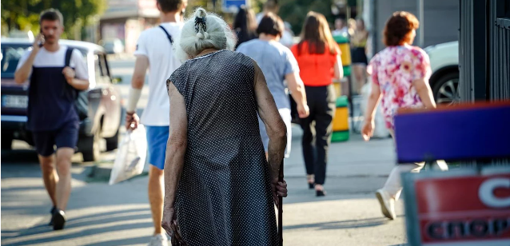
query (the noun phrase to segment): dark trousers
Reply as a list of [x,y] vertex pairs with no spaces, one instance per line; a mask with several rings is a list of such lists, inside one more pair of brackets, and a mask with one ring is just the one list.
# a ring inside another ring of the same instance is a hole
[[327,86],[315,87],[305,86],[308,105],[310,109],[310,116],[299,121],[303,130],[302,146],[304,159],[306,167],[306,171],[308,175],[315,175],[315,183],[322,185],[325,183],[326,171],[327,155],[332,133],[332,123],[335,107],[335,101],[336,97],[333,85]]

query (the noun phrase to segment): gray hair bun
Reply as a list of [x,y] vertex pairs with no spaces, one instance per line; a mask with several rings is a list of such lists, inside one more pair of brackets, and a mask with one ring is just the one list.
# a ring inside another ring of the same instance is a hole
[[195,27],[196,37],[199,39],[208,39],[209,35],[206,30],[207,30],[207,19],[206,15],[207,15],[206,11],[202,8],[198,8],[195,12],[194,17],[195,15]]

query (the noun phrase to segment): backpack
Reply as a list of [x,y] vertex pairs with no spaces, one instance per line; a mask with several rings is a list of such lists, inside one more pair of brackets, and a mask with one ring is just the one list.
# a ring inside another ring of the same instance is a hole
[[[85,90],[81,91],[76,89],[67,83],[65,83],[64,88],[65,94],[70,95],[71,97],[74,101],[74,105],[76,112],[78,115],[80,121],[84,120],[84,119],[88,118],[88,90]],[[65,57],[65,65],[64,67],[70,66],[70,60],[74,49],[69,47],[66,52]]]

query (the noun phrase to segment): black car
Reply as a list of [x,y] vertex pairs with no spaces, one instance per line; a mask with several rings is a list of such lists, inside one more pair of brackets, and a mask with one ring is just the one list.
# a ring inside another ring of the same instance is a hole
[[[112,84],[118,80],[111,77],[105,51],[101,46],[92,43],[67,40],[60,40],[60,44],[77,49],[82,53],[88,68],[90,86],[88,90],[88,117],[80,122],[80,126],[78,146],[78,151],[82,153],[84,161],[98,161],[100,156],[100,139],[106,139],[106,151],[116,149],[118,144],[118,137],[121,120],[121,103],[119,94]],[[20,139],[33,146],[32,133],[26,129],[29,81],[19,85],[14,80],[14,75],[19,60],[27,48],[31,47],[32,43],[29,39],[11,39],[7,38],[1,40],[1,49],[2,53],[1,66],[1,149],[11,149],[13,139]]]

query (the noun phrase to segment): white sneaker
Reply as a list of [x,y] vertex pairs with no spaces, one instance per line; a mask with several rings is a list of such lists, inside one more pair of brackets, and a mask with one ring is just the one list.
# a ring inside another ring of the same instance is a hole
[[162,234],[160,234],[152,237],[148,245],[149,246],[168,246],[168,240],[166,236]]
[[376,196],[380,204],[382,212],[384,216],[393,221],[396,217],[394,205],[395,201],[395,199],[390,197],[390,196],[387,192],[382,189],[380,189],[376,191]]

